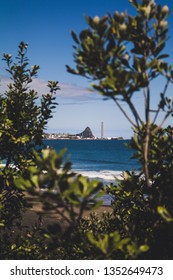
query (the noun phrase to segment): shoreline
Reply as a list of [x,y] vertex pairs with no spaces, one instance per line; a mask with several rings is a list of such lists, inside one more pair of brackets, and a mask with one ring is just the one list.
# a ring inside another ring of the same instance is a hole
[[75,138],[44,138],[43,141],[59,140],[70,140],[75,141],[73,140],[77,141],[75,140],[80,141],[80,140],[82,141],[86,141],[84,140],[89,141],[130,141],[130,139],[126,139],[122,138],[124,139],[114,138],[109,138],[111,139],[107,138],[79,138],[81,139]]

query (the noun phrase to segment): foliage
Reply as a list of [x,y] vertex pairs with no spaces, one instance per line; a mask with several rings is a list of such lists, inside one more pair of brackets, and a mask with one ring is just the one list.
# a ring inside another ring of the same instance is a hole
[[[129,0],[130,4],[134,7],[136,14],[132,16],[125,13],[116,12],[102,17],[86,17],[88,28],[80,32],[79,37],[72,31],[72,36],[74,40],[74,60],[76,64],[76,69],[67,66],[67,70],[71,73],[85,77],[92,81],[92,87],[104,96],[112,99],[130,123],[133,129],[134,133],[130,146],[135,152],[134,157],[138,159],[141,164],[141,169],[136,172],[126,171],[123,175],[123,180],[118,181],[118,185],[109,185],[106,191],[112,195],[112,206],[114,210],[115,222],[114,226],[124,238],[133,238],[137,243],[146,242],[151,249],[145,254],[145,258],[172,258],[172,230],[173,226],[172,221],[173,214],[172,203],[173,196],[172,185],[173,178],[172,173],[173,168],[172,153],[173,144],[172,137],[173,133],[172,127],[162,128],[167,118],[173,115],[173,99],[167,95],[168,86],[173,82],[173,73],[172,66],[164,60],[170,56],[163,51],[166,45],[168,29],[167,17],[170,13],[168,6],[157,5],[154,0]],[[163,87],[157,96],[157,103],[152,104],[152,85],[160,78],[163,83]],[[134,99],[136,95],[143,97],[144,112],[139,112]],[[130,113],[123,108],[123,102],[129,107]]]
[[[134,7],[136,11],[136,16],[128,15],[126,12],[122,13],[116,12],[112,15],[108,15],[101,18],[97,16],[93,18],[87,17],[88,28],[80,32],[79,37],[72,31],[72,35],[76,45],[74,47],[74,60],[76,64],[76,70],[67,66],[67,70],[71,73],[87,77],[95,82],[91,85],[103,95],[112,99],[120,109],[138,134],[141,132],[141,126],[143,133],[138,137],[143,137],[143,157],[144,161],[143,168],[147,185],[149,186],[150,175],[150,171],[148,167],[149,158],[149,145],[152,127],[151,124],[155,124],[161,111],[165,112],[163,119],[158,126],[158,130],[162,126],[165,121],[173,112],[173,103],[172,99],[166,96],[168,86],[173,80],[173,75],[172,66],[165,62],[165,58],[169,56],[163,52],[167,39],[168,25],[167,18],[169,14],[169,9],[166,5],[162,7],[160,5],[156,5],[155,1],[148,0],[138,1],[131,0],[130,2]],[[159,93],[158,104],[154,109],[150,99],[152,94],[151,87],[152,82],[161,77],[165,78],[165,84],[162,91]],[[144,120],[133,100],[134,95],[143,95],[144,103]],[[124,109],[122,103],[126,103],[131,111],[132,115],[127,113]]]
[[[109,216],[104,214],[100,222],[93,213],[88,219],[83,217],[85,211],[93,211],[103,203],[99,199],[103,193],[102,189],[103,185],[95,180],[91,181],[80,175],[75,174],[71,169],[71,164],[67,162],[63,165],[63,150],[58,155],[52,149],[45,149],[35,150],[38,146],[42,149],[42,135],[48,120],[51,116],[55,103],[54,93],[59,89],[56,82],[49,82],[50,93],[41,97],[40,105],[38,105],[38,100],[37,93],[29,87],[33,77],[37,74],[38,66],[28,69],[29,62],[26,56],[27,45],[21,41],[18,52],[17,63],[13,62],[11,55],[4,54],[4,58],[13,82],[8,85],[8,91],[0,97],[1,113],[1,120],[0,131],[1,135],[0,144],[0,151],[1,159],[6,161],[5,167],[2,165],[0,172],[1,185],[0,208],[0,218],[1,222],[0,239],[1,259],[75,259],[79,258],[84,259],[91,259],[116,257],[121,255],[124,259],[129,255],[127,247],[130,245],[130,240],[121,238],[117,231],[111,226],[111,220]],[[36,225],[30,228],[24,226],[22,218],[26,209],[33,206],[33,199],[29,200],[28,195],[35,198],[42,203],[44,213],[54,212],[60,216],[60,221],[45,228],[41,226],[41,216]],[[97,243],[99,239],[102,240],[103,249],[99,250]],[[88,228],[88,222],[93,224]]]
[[[173,210],[172,206],[173,200],[172,186],[173,176],[172,170],[173,162],[172,154],[173,144],[172,138],[173,134],[173,130],[170,126],[165,129],[153,126],[150,139],[149,162],[149,170],[151,170],[150,187],[146,187],[145,180],[143,173],[137,172],[129,172],[127,171],[123,173],[123,180],[118,180],[118,186],[109,185],[107,190],[112,196],[112,204],[116,218],[117,216],[117,225],[122,236],[127,236],[131,238],[136,237],[136,241],[140,242],[145,241],[149,245],[150,249],[145,255],[145,258],[151,259],[164,258],[172,259],[173,244],[172,240],[173,228]],[[136,152],[135,156],[143,165],[143,156],[142,152],[143,138],[137,137],[135,136],[131,142],[131,146]]]
[[[56,224],[50,225],[46,228],[37,229],[36,239],[34,231],[29,234],[31,239],[23,241],[22,250],[15,243],[13,246],[13,252],[18,257],[25,253],[25,258],[31,258],[66,259],[90,259],[129,258],[133,258],[148,249],[145,244],[139,246],[128,238],[122,238],[120,234],[115,230],[114,223],[114,217],[110,214],[106,212],[102,214],[100,219],[92,212],[100,206],[102,202],[99,198],[104,194],[103,187],[101,183],[95,180],[90,181],[86,178],[71,171],[71,165],[67,161],[64,165],[62,161],[63,151],[58,154],[54,151],[49,149],[45,149],[39,154],[34,152],[35,157],[32,164],[27,170],[26,175],[15,177],[15,184],[18,189],[22,189],[39,198],[43,205],[43,210],[47,213],[52,212],[59,215],[59,219]],[[86,218],[86,210],[89,210],[90,215]],[[34,251],[31,245],[34,239]],[[28,256],[25,252],[29,250]]]
[[36,77],[39,67],[35,65],[29,70],[29,62],[26,55],[28,46],[23,42],[21,42],[18,49],[18,53],[16,58],[16,62],[13,62],[12,55],[4,54],[4,59],[7,65],[7,71],[10,75],[12,81],[8,86],[7,90],[0,98],[0,107],[1,111],[0,120],[0,159],[6,161],[6,167],[13,163],[17,167],[22,168],[27,159],[31,159],[31,149],[43,145],[42,140],[43,131],[46,127],[48,121],[52,116],[52,111],[55,107],[55,97],[54,95],[59,88],[57,82],[49,81],[48,85],[50,92],[42,96],[39,106],[38,92],[30,88],[32,80]]
[[[3,163],[0,167],[0,222],[3,227],[1,237],[2,237],[5,231],[4,237],[8,240],[13,232],[15,226],[19,227],[22,213],[27,206],[26,201],[22,192],[14,186],[14,179],[17,174],[22,173],[29,164],[32,159],[32,149],[43,146],[42,138],[43,132],[46,127],[48,121],[51,117],[56,104],[55,99],[55,92],[59,89],[58,82],[49,81],[48,86],[50,92],[38,99],[38,94],[35,90],[31,89],[31,81],[36,77],[39,67],[35,65],[30,69],[29,66],[29,61],[26,55],[28,45],[21,41],[18,48],[18,53],[16,58],[16,62],[12,60],[12,55],[4,54],[4,59],[6,63],[8,72],[12,81],[8,86],[6,92],[0,95],[0,159]],[[7,243],[3,241],[5,245]]]
[[[81,32],[79,36],[72,32],[75,43],[74,59],[76,64],[76,70],[67,66],[68,71],[74,74],[81,75],[93,80],[93,87],[103,95],[112,99],[127,118],[132,126],[134,133],[130,146],[135,151],[134,157],[138,159],[142,167],[136,171],[127,171],[123,173],[123,180],[117,180],[117,184],[108,185],[106,191],[112,198],[112,213],[105,212],[99,217],[94,211],[103,203],[99,200],[105,192],[102,184],[95,180],[91,181],[84,177],[73,172],[70,163],[63,163],[64,150],[58,154],[51,149],[42,149],[38,151],[32,149],[42,144],[42,133],[54,107],[54,92],[59,88],[56,82],[49,83],[50,93],[42,97],[40,106],[36,105],[37,97],[35,91],[29,90],[28,86],[38,70],[38,66],[34,66],[32,70],[28,70],[28,61],[25,56],[27,47],[25,43],[20,43],[17,59],[19,63],[13,63],[10,55],[4,55],[13,84],[9,85],[5,96],[0,96],[1,119],[0,130],[1,135],[0,146],[0,154],[2,159],[6,159],[6,167],[1,169],[0,224],[0,244],[1,258],[10,259],[172,259],[173,245],[172,239],[173,231],[173,195],[172,191],[173,171],[173,131],[171,126],[163,128],[163,124],[173,112],[173,102],[167,95],[168,86],[173,80],[173,68],[164,60],[169,56],[163,52],[167,38],[169,7],[157,5],[154,0],[129,0],[137,12],[135,16],[117,12],[103,17],[86,17],[89,28]],[[55,224],[51,224],[46,227],[42,226],[42,216],[32,228],[23,228],[21,221],[21,212],[26,209],[25,199],[28,195],[37,200],[43,206],[43,214],[56,214],[59,218]],[[154,109],[151,102],[152,92],[151,83],[159,78],[165,78],[165,83],[163,89],[158,96],[158,103]],[[143,96],[144,104],[144,119],[138,111],[133,99],[136,94]],[[123,103],[127,104],[131,111],[131,116],[124,110]],[[158,117],[162,111],[163,119],[158,123]]]
[[[43,209],[42,215],[44,221],[44,215],[51,213],[59,217],[53,225],[53,223],[47,226],[42,225],[42,218],[31,228],[25,228],[19,218],[19,223],[9,227],[8,233],[6,226],[2,227],[0,233],[1,241],[0,245],[1,253],[1,258],[6,259],[105,259],[134,258],[148,249],[146,244],[139,245],[128,238],[123,238],[115,227],[115,218],[111,213],[105,212],[99,218],[94,211],[101,205],[100,197],[104,194],[103,185],[95,180],[91,181],[84,177],[75,173],[71,169],[71,164],[67,162],[63,164],[63,158],[64,150],[58,154],[54,151],[50,149],[44,149],[39,153],[35,151],[33,160],[31,164],[22,175],[18,174],[14,179],[16,190],[23,191],[24,196],[27,193],[37,201],[41,202]],[[89,211],[87,217],[86,210]]]
[[[40,156],[37,152],[34,152],[34,158],[33,162],[27,170],[23,177],[15,178],[15,183],[17,187],[32,193],[35,194],[39,194],[41,200],[43,199],[45,208],[50,210],[56,209],[65,219],[68,223],[68,217],[65,218],[65,213],[67,212],[73,222],[80,219],[82,217],[84,209],[90,210],[98,207],[102,202],[95,200],[101,196],[100,190],[103,185],[96,180],[90,181],[86,178],[71,171],[71,165],[68,161],[62,168],[62,156],[64,152],[63,150],[58,154],[53,150],[43,149]],[[58,211],[57,205],[59,205],[64,208]],[[76,211],[79,207],[80,211]],[[44,191],[40,192],[41,188]]]

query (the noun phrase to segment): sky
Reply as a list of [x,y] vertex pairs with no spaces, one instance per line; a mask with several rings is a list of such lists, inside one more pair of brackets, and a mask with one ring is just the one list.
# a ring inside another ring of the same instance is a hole
[[[1,31],[0,54],[0,77],[1,83],[0,92],[2,93],[9,82],[8,74],[5,69],[5,63],[1,60],[3,52],[16,55],[18,45],[22,41],[28,43],[28,55],[31,65],[35,64],[40,66],[37,79],[32,83],[39,94],[48,92],[46,86],[48,80],[54,80],[59,81],[61,90],[57,94],[57,98],[58,105],[54,113],[53,119],[50,120],[47,128],[47,132],[64,133],[81,133],[88,125],[95,136],[100,137],[101,129],[101,122],[104,122],[104,137],[119,137],[130,138],[132,134],[131,126],[119,110],[111,100],[106,101],[96,92],[91,92],[89,82],[84,78],[73,75],[67,72],[65,65],[75,67],[73,60],[73,41],[70,34],[72,30],[79,34],[79,32],[87,27],[84,16],[102,16],[108,13],[113,13],[116,9],[120,12],[126,11],[133,14],[134,10],[127,0],[62,0],[0,0],[0,21]],[[167,50],[170,54],[169,62],[173,64],[173,55],[172,51],[173,41],[173,13],[169,18],[170,38],[168,42]],[[156,0],[156,3],[169,6],[173,11],[173,4],[172,0]],[[153,91],[153,103],[156,102],[155,97],[161,86],[161,82],[155,84]],[[135,100],[140,113],[143,108],[142,99],[138,95]],[[172,91],[169,88],[171,96]],[[125,111],[128,108],[124,107]]]

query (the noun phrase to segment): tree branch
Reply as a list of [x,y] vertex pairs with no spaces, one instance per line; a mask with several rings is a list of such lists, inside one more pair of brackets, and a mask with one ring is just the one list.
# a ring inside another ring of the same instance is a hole
[[[163,96],[165,96],[167,90],[170,82],[170,77],[167,77],[167,81],[164,88],[163,92]],[[153,120],[153,124],[155,124],[158,116],[160,112],[161,108],[159,106],[156,112],[155,116]]]
[[111,96],[111,97],[121,111],[129,122],[130,122],[133,127],[136,127],[136,125],[127,114],[120,104],[119,103],[117,99],[113,96]]

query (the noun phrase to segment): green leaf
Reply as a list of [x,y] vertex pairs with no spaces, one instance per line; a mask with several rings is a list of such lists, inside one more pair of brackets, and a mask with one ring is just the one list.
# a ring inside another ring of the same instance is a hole
[[158,206],[157,209],[157,211],[162,218],[167,222],[173,222],[173,218],[164,206]]
[[76,32],[71,31],[71,34],[74,40],[78,45],[79,43],[79,41],[76,34],[74,33]]
[[141,245],[139,248],[140,251],[142,252],[146,252],[150,249],[148,245],[144,244],[146,245]]
[[11,246],[11,250],[17,249],[15,248],[17,247],[16,244],[12,244]]
[[165,54],[163,54],[157,57],[157,59],[160,59],[167,58],[171,55]]

